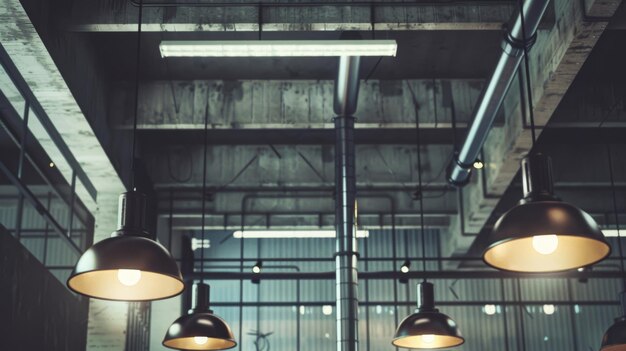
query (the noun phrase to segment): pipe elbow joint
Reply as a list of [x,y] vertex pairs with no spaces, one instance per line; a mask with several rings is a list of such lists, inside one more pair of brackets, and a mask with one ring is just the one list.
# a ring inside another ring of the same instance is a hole
[[467,165],[460,162],[457,155],[455,155],[453,160],[447,170],[447,179],[448,183],[455,187],[463,187],[469,183],[472,171],[472,165]]

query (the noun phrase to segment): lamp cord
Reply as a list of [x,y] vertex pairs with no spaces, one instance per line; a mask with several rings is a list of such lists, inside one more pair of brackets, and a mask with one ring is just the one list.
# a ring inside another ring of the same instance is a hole
[[530,68],[527,42],[526,27],[523,4],[524,6],[524,0],[518,0],[520,15],[522,32],[523,44],[522,42],[524,56],[525,74],[526,87],[527,93],[527,99],[531,131],[532,141],[532,147],[534,147],[536,142],[536,129],[534,117],[534,108],[532,99],[532,90],[530,78],[530,73],[529,66]]
[[141,36],[143,11],[143,0],[139,0],[138,15],[138,29],[137,34],[136,57],[135,82],[134,92],[135,94],[135,107],[133,122],[132,138],[131,161],[130,180],[131,190],[135,191],[135,166],[136,140],[139,106],[139,89],[140,67]]
[[[624,260],[621,239],[620,231],[619,226],[619,216],[617,206],[617,199],[614,179],[613,168],[613,163],[612,159],[611,146],[607,142],[607,152],[609,168],[609,172],[610,180],[612,195],[612,199],[617,230],[617,238],[619,254],[620,266],[621,271],[623,274],[625,270],[624,265]],[[626,291],[626,276],[622,275],[622,280],[624,291]]]
[[201,225],[202,229],[201,236],[201,242],[200,246],[201,250],[201,273],[203,272],[204,266],[204,255],[205,247],[204,249],[205,237],[205,222],[206,200],[206,184],[207,162],[208,138],[208,122],[209,118],[208,107],[208,97],[207,101],[205,108],[204,128],[203,143],[204,147],[203,154],[203,172],[202,195],[202,208]]
[[[426,273],[426,257],[425,234],[426,236],[424,221],[424,207],[423,200],[422,177],[422,171],[421,148],[421,140],[420,129],[419,114],[416,109],[416,137],[417,155],[418,177],[418,192],[420,207],[420,215],[421,237],[421,244],[423,264],[423,272]],[[424,277],[424,282],[426,282],[426,277]]]

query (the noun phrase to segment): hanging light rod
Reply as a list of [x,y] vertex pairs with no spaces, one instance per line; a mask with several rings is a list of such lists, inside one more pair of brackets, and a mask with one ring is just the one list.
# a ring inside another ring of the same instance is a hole
[[[232,234],[234,238],[243,239],[265,239],[288,238],[335,238],[336,234],[335,230],[251,230],[249,231],[236,231]],[[369,231],[365,230],[358,230],[356,234],[357,238],[365,238],[369,237]]]
[[265,40],[243,41],[208,41],[161,41],[159,47],[162,57],[298,57],[347,56],[396,56],[397,44],[395,40]]

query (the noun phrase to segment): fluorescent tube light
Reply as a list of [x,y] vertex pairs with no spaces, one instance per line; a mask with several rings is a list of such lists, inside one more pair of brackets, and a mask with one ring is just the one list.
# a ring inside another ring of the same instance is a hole
[[[602,231],[605,237],[618,237],[618,230],[616,229],[603,229]],[[626,237],[626,229],[619,229],[620,238],[621,237]]]
[[258,40],[254,41],[162,41],[159,46],[162,57],[310,57],[333,56],[396,56],[397,44],[394,40],[302,40],[298,41],[290,40]]
[[[273,238],[335,238],[337,233],[333,230],[248,230],[243,231],[235,231],[232,235],[236,238],[268,238],[266,239]],[[357,230],[356,235],[357,238],[365,238],[369,237],[369,231],[365,230]]]

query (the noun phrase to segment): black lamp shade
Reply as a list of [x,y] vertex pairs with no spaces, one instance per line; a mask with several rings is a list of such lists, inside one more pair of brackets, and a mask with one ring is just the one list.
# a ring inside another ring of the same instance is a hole
[[614,323],[606,332],[603,337],[601,346],[600,351],[626,351],[626,317],[622,317],[616,319]]
[[[80,258],[67,282],[68,287],[75,292],[92,297],[107,300],[136,301],[144,301],[164,299],[180,294],[185,287],[178,266],[163,246],[156,242],[144,237],[123,235],[102,240],[87,250]],[[131,281],[124,284],[124,274],[128,275]]]
[[434,288],[432,284],[427,282],[418,283],[418,307],[416,311],[401,322],[396,331],[392,344],[397,347],[413,349],[437,349],[454,347],[463,344],[465,340],[462,336],[455,322],[448,316],[438,311],[434,306]]
[[[591,265],[602,260],[609,255],[611,250],[596,222],[585,212],[567,203],[556,201],[541,201],[522,204],[515,207],[502,216],[497,222],[490,237],[490,241],[483,257],[487,264],[498,269],[519,272],[548,272],[568,270]],[[541,252],[541,239],[534,236],[546,236],[549,245],[556,245],[554,249],[547,248],[549,253]]]
[[195,285],[196,301],[195,308],[190,310],[188,314],[179,318],[170,326],[162,343],[165,347],[182,350],[223,350],[232,348],[237,345],[232,332],[227,323],[222,319],[214,314],[209,308],[209,286],[202,283]]
[[175,261],[164,247],[158,243],[148,238],[143,228],[143,212],[145,201],[145,195],[134,192],[124,193],[120,198],[120,211],[119,215],[120,229],[114,233],[112,237],[98,242],[86,251],[81,256],[67,282],[68,287],[75,292],[91,297],[108,300],[133,301],[146,301],[164,299],[180,294],[184,290],[184,285],[180,271]]
[[500,270],[535,273],[565,271],[594,264],[606,258],[610,253],[611,249],[597,224],[590,215],[575,206],[558,200],[552,193],[552,183],[549,157],[539,154],[526,157],[522,162],[523,180],[525,197],[519,204],[504,214],[496,223],[487,243],[487,248],[483,254],[484,261],[489,265]]
[[234,340],[233,333],[225,321],[209,312],[195,313],[183,316],[177,319],[169,328],[163,342],[164,347],[183,350],[221,350],[233,348],[238,344]]
[[464,343],[464,339],[461,335],[455,322],[448,316],[439,312],[416,312],[403,320],[397,329],[392,344],[398,347],[414,349],[431,349],[448,348],[460,345]]

